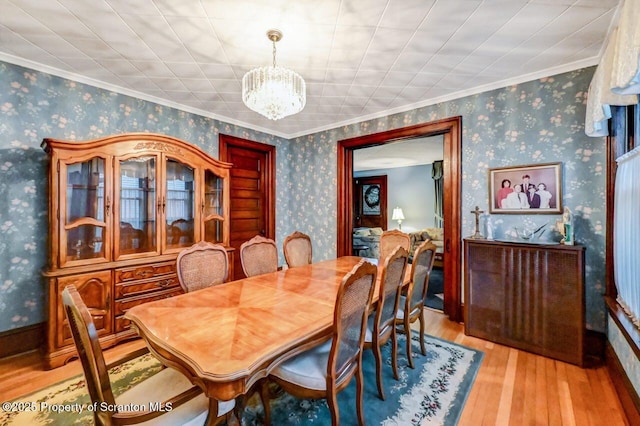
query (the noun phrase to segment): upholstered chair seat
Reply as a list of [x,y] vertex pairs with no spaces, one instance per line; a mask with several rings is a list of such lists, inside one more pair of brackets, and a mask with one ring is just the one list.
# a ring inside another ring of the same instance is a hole
[[[359,425],[364,424],[363,396],[364,386],[362,367],[362,354],[367,317],[370,307],[378,268],[362,259],[343,279],[337,293],[335,305],[331,339],[312,342],[300,348],[295,349],[270,371],[269,378],[279,384],[287,392],[300,398],[326,398],[333,425],[339,425],[339,412],[337,400],[337,394],[348,385],[352,377],[356,376],[356,402]],[[269,404],[265,408],[265,417],[269,419]]]
[[327,367],[332,341],[330,340],[292,358],[278,366],[271,374],[296,385],[305,388],[320,391],[326,391],[327,387]]

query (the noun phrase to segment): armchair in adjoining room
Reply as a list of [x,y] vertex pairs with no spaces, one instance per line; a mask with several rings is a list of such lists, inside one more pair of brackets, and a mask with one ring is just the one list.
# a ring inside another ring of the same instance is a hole
[[436,247],[435,266],[441,267],[444,259],[444,228],[428,227],[414,232],[410,232],[409,235],[411,243],[409,253],[411,259],[414,254],[416,248],[425,241],[430,240]]
[[353,230],[352,243],[352,247],[363,247],[358,252],[353,254],[364,257],[377,259],[379,255],[380,237],[384,231],[383,229],[378,227],[374,228],[365,228],[356,228]]

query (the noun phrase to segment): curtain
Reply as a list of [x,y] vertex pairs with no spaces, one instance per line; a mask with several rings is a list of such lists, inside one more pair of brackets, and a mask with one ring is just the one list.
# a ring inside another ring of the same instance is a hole
[[640,93],[640,25],[638,25],[638,18],[640,15],[640,0],[625,0],[620,18],[618,34],[612,69],[611,86],[612,92],[620,94],[636,94]]
[[640,248],[640,146],[617,159],[618,165],[615,186],[614,209],[614,271],[615,281],[618,293],[618,302],[630,317],[636,326],[640,328],[640,263],[637,258]]
[[444,186],[443,171],[443,160],[433,162],[432,167],[432,178],[435,184],[435,201],[434,210],[435,218],[434,223],[435,227],[439,228],[443,228],[443,190]]
[[601,60],[595,72],[588,91],[585,122],[585,132],[588,136],[599,137],[608,135],[608,120],[611,116],[611,105],[625,106],[637,104],[640,91],[640,25],[636,25],[637,18],[640,14],[640,0],[625,0],[621,10],[618,26],[611,31]]

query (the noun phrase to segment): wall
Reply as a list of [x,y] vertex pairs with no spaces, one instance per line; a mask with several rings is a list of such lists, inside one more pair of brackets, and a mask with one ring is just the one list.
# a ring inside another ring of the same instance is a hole
[[[563,202],[574,214],[576,242],[586,246],[586,316],[587,328],[609,334],[609,340],[636,390],[640,395],[640,362],[612,321],[607,322],[607,313],[602,297],[605,291],[605,256],[606,212],[605,200],[606,164],[606,142],[604,138],[590,138],[584,135],[584,123],[587,91],[595,68],[591,67],[566,73],[367,121],[297,138],[293,146],[293,162],[306,161],[307,156],[326,156],[334,166],[330,173],[336,176],[336,143],[340,140],[404,127],[454,116],[462,116],[463,129],[462,142],[462,235],[469,236],[473,234],[475,221],[471,212],[476,205],[488,212],[488,168],[554,162],[563,162]],[[513,232],[513,227],[523,219],[531,225],[553,224],[561,216],[555,215],[493,215],[494,237],[501,238]],[[332,247],[333,251],[322,254],[324,258],[335,256],[336,223],[320,216],[305,219],[321,230],[316,237],[323,246]],[[323,193],[322,203],[331,202],[329,209],[336,210],[336,194]],[[314,177],[309,174],[297,176],[298,187],[310,184]],[[304,208],[317,204],[319,199],[310,198],[299,207]]]
[[[587,328],[605,333],[606,327],[605,307],[602,298],[605,286],[604,256],[605,244],[605,138],[589,138],[584,133],[586,94],[594,69],[588,68],[475,95],[297,138],[292,146],[295,163],[326,156],[333,168],[329,170],[336,179],[336,143],[340,140],[460,115],[463,123],[462,174],[462,235],[473,235],[475,220],[471,212],[477,204],[483,210],[488,211],[488,192],[487,177],[489,168],[561,161],[563,165],[564,178],[563,193],[564,203],[575,214],[576,240],[587,247],[586,296]],[[553,224],[561,215],[493,215],[494,237],[502,237],[513,232],[513,226],[523,221],[531,225]],[[305,218],[321,230],[318,234],[324,246],[334,249],[322,255],[327,258],[335,255],[336,231],[335,220],[329,221],[322,215]],[[325,191],[322,201],[315,198],[304,199],[299,208],[305,209],[329,201],[333,212],[336,208],[336,194]],[[296,177],[297,186],[304,187],[312,184],[314,175],[310,172]],[[546,234],[552,236],[550,229]]]
[[405,218],[402,222],[402,231],[410,232],[425,228],[434,226],[434,214],[435,192],[434,182],[431,176],[432,165],[423,165],[397,168],[370,170],[354,172],[354,177],[361,177],[387,175],[387,211],[388,222],[387,229],[398,229],[398,222],[392,220],[393,209],[397,206],[402,207]]
[[[314,236],[314,261],[327,259],[336,255],[336,145],[339,140],[461,115],[463,124],[462,193],[462,234],[473,234],[474,221],[470,211],[477,205],[486,210],[488,206],[487,169],[493,167],[562,161],[564,174],[563,201],[575,214],[576,240],[587,247],[586,295],[587,327],[593,330],[606,332],[606,311],[601,297],[604,292],[605,208],[605,138],[589,138],[584,135],[584,124],[586,93],[594,68],[588,68],[487,92],[297,138],[291,141],[34,71],[0,61],[0,332],[44,321],[45,297],[40,272],[46,261],[47,210],[46,157],[39,144],[44,137],[80,140],[124,132],[143,131],[164,133],[192,142],[218,157],[218,134],[224,133],[277,146],[277,201],[276,222],[278,245],[287,234],[297,229]],[[495,237],[505,236],[521,218],[537,225],[558,219],[556,215],[494,215]],[[639,373],[637,359],[625,355],[629,350],[623,339],[615,339],[615,348],[629,374]]]
[[[45,321],[46,295],[40,273],[47,259],[47,211],[47,157],[40,147],[43,138],[48,137],[78,141],[127,132],[157,132],[177,137],[198,145],[214,157],[218,158],[218,135],[222,133],[277,146],[277,197],[279,201],[288,200],[290,154],[288,141],[277,137],[82,84],[0,61],[0,332]],[[285,202],[277,202],[276,213],[279,245],[284,237],[280,230],[289,226],[290,220]]]

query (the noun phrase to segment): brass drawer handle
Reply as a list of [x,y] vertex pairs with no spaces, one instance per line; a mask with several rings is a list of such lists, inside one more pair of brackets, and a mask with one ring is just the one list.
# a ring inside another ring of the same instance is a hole
[[154,275],[152,271],[144,270],[140,270],[136,272],[136,276],[141,277],[146,277]]

